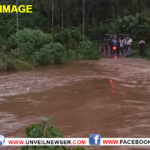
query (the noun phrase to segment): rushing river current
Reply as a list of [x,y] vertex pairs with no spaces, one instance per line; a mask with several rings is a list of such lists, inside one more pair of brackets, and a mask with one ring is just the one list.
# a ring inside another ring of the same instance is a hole
[[[88,137],[90,133],[100,133],[102,137],[150,137],[150,61],[126,58],[117,60],[111,59],[103,59],[99,61],[81,61],[68,63],[58,66],[38,68],[34,70],[25,72],[11,73],[10,74],[4,73],[0,74],[0,133],[8,137],[25,137],[24,129],[31,124],[40,122],[43,116],[49,116],[54,124],[60,129],[64,137]],[[98,150],[128,150],[135,149],[144,150],[147,148],[134,147],[90,147],[87,149]],[[6,150],[10,150],[13,148],[7,147]]]

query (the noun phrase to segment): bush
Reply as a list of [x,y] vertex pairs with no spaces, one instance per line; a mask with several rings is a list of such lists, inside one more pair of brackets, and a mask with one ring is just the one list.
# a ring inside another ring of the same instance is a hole
[[31,65],[27,62],[14,58],[11,56],[7,55],[3,53],[1,53],[0,56],[0,71],[9,71],[7,72],[12,71],[14,71],[27,70],[32,68],[32,65]]
[[60,32],[56,33],[54,36],[54,40],[61,43],[66,47],[67,51],[66,50],[64,58],[65,60],[80,59],[98,59],[99,57],[99,52],[98,47],[94,46],[94,43],[90,41],[85,38],[85,41],[83,41],[83,35],[78,30],[74,29],[66,29],[68,28],[64,29]]
[[64,29],[60,32],[59,32],[54,35],[54,39],[56,42],[60,42],[61,43],[68,49],[74,49],[74,50],[78,48],[79,42],[81,42],[83,37],[82,38],[82,34],[78,31],[73,29],[66,29],[68,28]]
[[90,41],[83,41],[81,42],[80,43],[80,50],[79,52],[81,59],[89,60],[87,59],[99,59],[100,56],[98,46],[96,45],[99,45]]
[[75,51],[71,49],[70,49],[66,51],[65,51],[63,60],[66,61],[71,60],[75,60],[79,58],[77,51]]
[[10,43],[9,48],[11,49],[15,49],[19,48],[20,52],[20,55],[23,55],[25,59],[28,59],[32,57],[33,53],[40,50],[43,46],[43,45],[48,44],[51,40],[51,36],[52,35],[48,34],[41,32],[43,31],[37,30],[26,29],[24,30],[19,31],[14,34],[13,33],[9,39],[9,45]]
[[1,36],[0,37],[0,51],[4,51],[6,48],[6,43],[7,43],[5,39]]
[[[50,123],[50,119],[48,117],[44,117],[42,122],[38,124],[31,125],[31,126],[26,128],[25,132],[27,137],[30,138],[62,138],[62,134],[61,133],[57,127],[51,125]],[[64,147],[64,146],[36,146],[37,147],[33,146],[29,146],[27,147],[23,147],[20,149],[25,150],[86,150],[83,148],[72,148],[72,149]]]
[[141,56],[140,52],[138,47],[135,47],[134,54],[132,57],[135,58],[141,58],[148,59],[149,61],[150,57],[150,46],[149,44],[146,48],[146,55],[145,56]]
[[62,62],[64,53],[65,51],[65,49],[62,44],[58,43],[49,43],[51,44],[44,45],[40,50],[40,51],[34,53],[34,60],[35,64],[42,65],[56,64],[60,64]]

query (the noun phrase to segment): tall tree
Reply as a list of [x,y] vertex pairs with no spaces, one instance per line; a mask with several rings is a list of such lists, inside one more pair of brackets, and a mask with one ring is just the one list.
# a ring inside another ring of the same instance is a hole
[[85,38],[85,0],[83,0],[83,42]]

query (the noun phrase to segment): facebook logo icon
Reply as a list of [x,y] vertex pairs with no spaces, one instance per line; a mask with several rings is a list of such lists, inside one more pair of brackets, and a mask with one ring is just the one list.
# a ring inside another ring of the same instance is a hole
[[100,134],[90,134],[89,137],[89,144],[92,145],[100,145],[100,137],[101,139]]

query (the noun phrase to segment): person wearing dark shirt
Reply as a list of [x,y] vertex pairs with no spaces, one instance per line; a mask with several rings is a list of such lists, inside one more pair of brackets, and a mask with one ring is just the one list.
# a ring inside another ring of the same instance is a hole
[[120,52],[120,39],[118,37],[117,42],[117,55],[119,58]]
[[140,55],[145,56],[146,55],[146,51],[145,42],[144,40],[140,40],[138,44],[139,45]]

